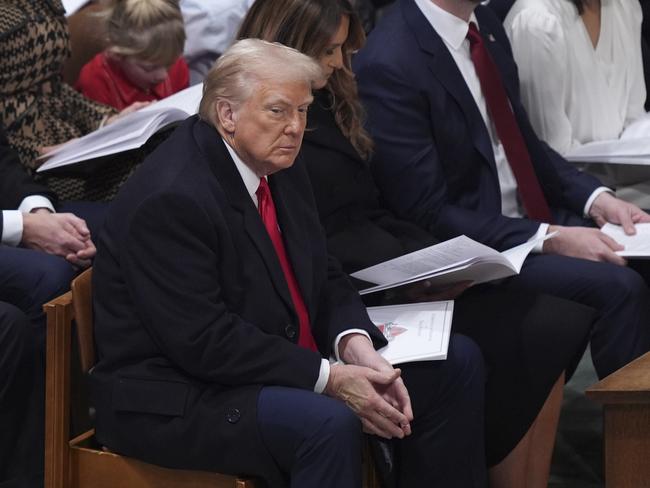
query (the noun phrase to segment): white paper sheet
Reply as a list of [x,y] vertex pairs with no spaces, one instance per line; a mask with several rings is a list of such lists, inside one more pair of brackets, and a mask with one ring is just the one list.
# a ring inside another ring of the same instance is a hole
[[575,162],[590,162],[616,164],[650,165],[650,114],[646,114],[629,125],[617,140],[598,141],[585,144],[572,150],[564,156],[567,160]]
[[626,235],[622,227],[620,226],[608,223],[600,229],[622,245],[625,246],[625,250],[616,252],[622,257],[637,258],[641,258],[650,259],[650,223],[643,223],[635,225],[637,233],[631,236]]
[[362,295],[412,283],[426,279],[433,285],[442,285],[466,281],[470,281],[476,284],[508,277],[519,273],[527,256],[538,243],[556,234],[554,233],[537,239],[527,242],[501,253],[489,247],[479,243],[463,235],[421,250],[410,253],[351,274],[355,278],[372,283],[377,283],[377,285],[360,291]]
[[88,3],[90,3],[90,0],[62,0],[62,3],[65,10],[65,15],[68,16],[72,15]]

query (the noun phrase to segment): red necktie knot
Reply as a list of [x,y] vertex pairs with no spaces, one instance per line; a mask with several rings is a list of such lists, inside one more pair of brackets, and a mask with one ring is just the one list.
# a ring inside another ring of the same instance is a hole
[[261,204],[262,200],[266,200],[268,198],[270,191],[266,178],[262,177],[261,179],[260,177],[260,182],[257,190],[256,191],[256,195],[258,198],[258,204]]
[[469,25],[469,29],[466,37],[470,42],[470,46],[473,47],[478,44],[482,44],[482,38],[475,23],[470,21]]

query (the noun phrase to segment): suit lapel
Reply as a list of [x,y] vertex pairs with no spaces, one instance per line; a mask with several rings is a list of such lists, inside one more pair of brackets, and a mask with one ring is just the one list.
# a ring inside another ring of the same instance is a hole
[[506,81],[503,76],[504,71],[503,64],[503,59],[505,54],[502,46],[497,42],[488,22],[482,22],[484,11],[478,7],[475,12],[480,26],[480,33],[483,39],[484,44],[489,52],[492,59],[497,66],[502,83],[506,91],[507,97],[511,104],[513,99],[516,99],[519,95],[512,92],[512,87]]
[[419,9],[413,0],[402,0],[401,5],[405,18],[416,38],[421,50],[426,53],[429,59],[428,68],[457,102],[463,112],[473,144],[482,155],[496,177],[497,172],[491,140],[481,114],[471,93],[459,69],[444,42]]
[[255,206],[231,157],[218,133],[211,127],[203,123],[199,123],[195,134],[200,146],[228,199],[232,209],[241,214],[245,231],[253,243],[263,260],[276,290],[290,310],[294,310],[292,299],[278,258],[270,238]]

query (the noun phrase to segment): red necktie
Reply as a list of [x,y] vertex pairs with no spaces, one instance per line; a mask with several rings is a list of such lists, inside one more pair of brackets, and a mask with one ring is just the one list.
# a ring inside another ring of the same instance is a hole
[[470,52],[490,114],[495,125],[497,134],[502,143],[509,163],[517,182],[519,194],[524,207],[529,218],[548,223],[552,223],[552,216],[536,175],[524,140],[510,104],[501,78],[498,69],[485,46],[476,26],[472,21],[469,25],[467,37],[470,42]]
[[269,187],[266,178],[261,178],[259,187],[256,192],[258,200],[258,209],[265,227],[272,241],[290,291],[291,297],[297,314],[299,319],[299,325],[300,331],[298,345],[317,352],[317,348],[311,332],[309,316],[296,279],[293,270],[289,261],[278,225],[276,212]]

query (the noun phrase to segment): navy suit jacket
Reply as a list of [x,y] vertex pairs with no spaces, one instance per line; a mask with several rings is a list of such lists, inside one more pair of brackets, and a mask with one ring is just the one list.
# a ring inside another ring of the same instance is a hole
[[515,1],[516,0],[490,0],[487,6],[491,8],[496,14],[500,21],[504,20]]
[[243,472],[241,451],[246,449],[247,465],[254,464],[267,479],[281,476],[276,465],[271,465],[257,430],[257,394],[262,385],[276,385],[313,390],[319,373],[321,355],[329,357],[335,336],[351,327],[366,329],[378,348],[386,341],[370,321],[360,298],[336,262],[329,258],[306,170],[301,162],[268,177],[288,255],[310,316],[313,334],[322,354],[297,346],[299,331],[298,320],[277,255],[256,208],[217,130],[192,116],[150,155],[112,202],[99,243],[94,268],[95,326],[98,360],[92,375],[97,413],[97,435],[101,442],[119,452],[166,466],[214,470],[230,473]]
[[[372,163],[377,182],[388,205],[400,216],[414,220],[438,237],[445,239],[464,234],[497,249],[505,249],[524,242],[536,232],[540,223],[523,218],[509,218],[502,215],[500,191],[495,161],[489,134],[473,97],[444,42],[412,0],[400,0],[381,20],[369,37],[367,44],[354,59],[360,94],[368,113],[368,128],[377,145]],[[575,169],[535,135],[520,100],[517,70],[506,35],[501,24],[490,9],[479,5],[475,11],[482,36],[499,70],[542,188],[558,224],[583,222],[581,216],[587,199],[600,184],[598,180]]]

